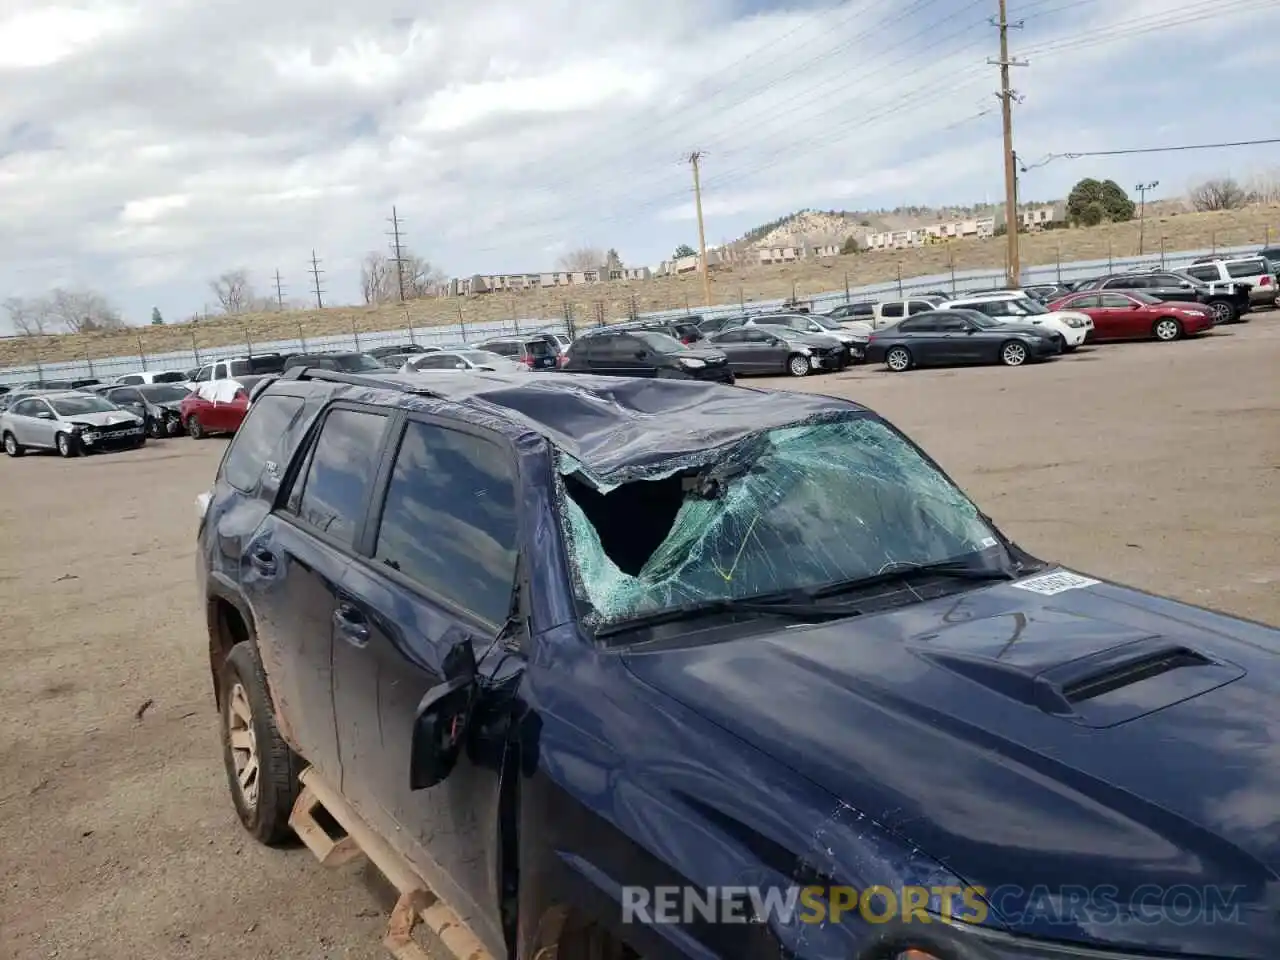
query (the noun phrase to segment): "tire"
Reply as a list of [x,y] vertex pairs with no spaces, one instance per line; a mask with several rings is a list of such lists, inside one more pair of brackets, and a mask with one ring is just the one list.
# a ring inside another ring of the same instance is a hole
[[10,432],[6,432],[3,438],[3,442],[5,453],[9,456],[15,458],[23,456],[25,451],[21,444],[18,443],[15,436]]
[[57,434],[55,442],[56,449],[59,455],[64,458],[73,458],[79,456],[82,452],[79,440],[66,431],[61,431]]
[[199,440],[206,438],[208,434],[204,429],[196,414],[192,414],[187,419],[187,431],[192,439]]
[[1237,308],[1232,304],[1226,301],[1214,301],[1208,304],[1213,313],[1217,324],[1225,324],[1234,322],[1239,319],[1240,314]]
[[799,353],[790,355],[787,362],[787,370],[790,375],[797,377],[803,377],[809,375],[812,370],[812,364],[809,357]]
[[163,437],[165,433],[162,420],[153,418],[149,421],[147,433],[153,439],[159,439]]
[[1080,344],[1066,344],[1064,341],[1063,353],[1071,353],[1077,350]]
[[248,641],[235,645],[225,660],[219,679],[221,709],[221,734],[228,785],[238,817],[245,829],[264,845],[279,845],[293,836],[287,821],[301,788],[298,778],[303,764],[282,739],[276,726],[265,676],[256,652]]
[[1000,362],[1004,365],[1014,367],[1023,365],[1029,360],[1029,352],[1025,344],[1015,340],[1004,343],[1000,350]]
[[148,437],[144,436],[139,437],[137,441],[132,445],[131,449],[141,449],[146,445]]
[[1153,337],[1158,341],[1169,342],[1180,339],[1183,334],[1183,329],[1179,321],[1171,317],[1165,317],[1157,320],[1154,324],[1152,330]]
[[913,366],[913,359],[909,351],[904,347],[892,347],[887,353],[885,357],[885,363],[889,370],[896,372],[904,372]]

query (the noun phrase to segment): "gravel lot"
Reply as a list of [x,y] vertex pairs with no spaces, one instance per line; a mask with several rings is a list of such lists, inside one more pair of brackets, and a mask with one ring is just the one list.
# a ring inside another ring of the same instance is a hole
[[[224,784],[192,563],[195,495],[206,487],[225,443],[181,438],[151,444],[145,450],[67,462],[39,455],[0,465],[0,957],[134,958],[381,958],[382,915],[374,896],[355,874],[323,872],[305,850],[267,851],[250,842],[236,823]],[[838,393],[866,402],[908,430],[1025,548],[1089,572],[1273,624],[1280,619],[1280,313],[1265,314],[1197,341],[1098,347],[1038,368],[922,371],[896,376],[861,367],[841,375],[762,384]]]

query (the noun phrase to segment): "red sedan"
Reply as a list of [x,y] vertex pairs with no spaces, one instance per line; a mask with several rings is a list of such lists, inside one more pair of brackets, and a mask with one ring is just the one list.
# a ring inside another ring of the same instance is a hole
[[249,392],[260,377],[245,377],[237,379],[227,379],[200,383],[180,404],[180,416],[183,427],[192,438],[199,439],[215,433],[232,433],[236,432],[247,413],[249,405]]
[[1206,332],[1215,326],[1213,312],[1202,304],[1160,300],[1145,293],[1134,291],[1087,291],[1066,296],[1047,305],[1051,311],[1065,310],[1083,312],[1092,318],[1095,326],[1090,341],[1150,339],[1169,341]]

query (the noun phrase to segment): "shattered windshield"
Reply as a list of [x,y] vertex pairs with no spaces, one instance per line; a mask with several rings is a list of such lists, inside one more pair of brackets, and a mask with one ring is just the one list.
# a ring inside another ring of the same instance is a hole
[[961,560],[994,567],[1004,560],[1003,548],[972,502],[894,430],[876,418],[858,414],[759,433],[727,447],[653,466],[638,479],[633,470],[623,483],[592,477],[573,459],[562,454],[563,516],[579,600],[588,608],[583,622],[592,629],[689,603],[743,598],[876,575],[895,565]]

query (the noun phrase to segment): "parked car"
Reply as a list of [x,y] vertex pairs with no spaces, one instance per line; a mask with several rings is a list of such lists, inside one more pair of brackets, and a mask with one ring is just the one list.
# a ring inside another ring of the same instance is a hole
[[1000,322],[974,310],[951,309],[918,314],[872,334],[867,353],[867,362],[884,362],[891,371],[900,372],[923,366],[1000,363],[1009,366],[1020,366],[1028,362],[1046,360],[1058,355],[1061,350],[1060,340],[1054,332],[1040,326]]
[[417,355],[407,360],[400,369],[400,373],[410,373],[445,370],[452,371],[477,371],[516,373],[529,371],[527,367],[510,359],[488,351],[463,349],[452,351],[437,351],[427,354]]
[[388,357],[423,353],[438,348],[425,346],[414,343],[403,343],[394,345],[386,345],[368,350],[368,355],[379,360],[384,360]]
[[187,372],[187,380],[192,383],[198,383],[256,375],[279,373],[285,369],[285,355],[276,352],[222,359]]
[[[423,903],[480,941],[466,956],[590,958],[681,957],[982,960],[1211,956],[1265,960],[1280,955],[1269,855],[1276,816],[1259,750],[1276,727],[1276,629],[1121,586],[1036,558],[1008,538],[932,459],[878,415],[846,399],[654,381],[579,381],[555,396],[558,378],[435,378],[428,393],[327,381],[325,371],[266,388],[198,503],[197,578],[230,802],[248,834],[265,845],[292,841],[289,823],[333,826],[301,831],[306,843],[339,863],[353,846],[370,850],[401,894],[395,919],[412,924]],[[797,892],[807,890],[792,920],[752,909],[753,894]],[[884,895],[835,916],[822,905],[855,902],[869,889]],[[296,954],[314,953],[314,934],[300,929]],[[1189,911],[1193,891],[1220,906]],[[1086,899],[1068,909],[1054,891]]]
[[1183,272],[1194,279],[1206,283],[1239,281],[1250,284],[1250,303],[1253,308],[1275,306],[1277,296],[1277,267],[1264,257],[1254,257],[1214,259],[1196,263],[1186,268]]
[[1072,290],[1071,286],[1067,283],[1054,283],[1025,286],[1021,289],[1026,295],[1042,303],[1046,303],[1064,296]]
[[840,322],[817,315],[779,314],[757,314],[733,318],[726,323],[723,329],[757,326],[788,328],[797,332],[833,337],[843,345],[846,351],[845,364],[862,359],[871,330],[863,323],[852,321]]
[[704,346],[724,353],[735,376],[788,374],[799,377],[818,371],[843,369],[848,363],[847,348],[838,340],[829,336],[803,332],[780,326],[753,325],[729,329],[708,337]]
[[875,304],[872,322],[873,329],[882,329],[896,323],[904,317],[936,310],[939,304],[945,301],[945,297],[913,297],[913,298],[885,301]]
[[864,322],[870,326],[875,316],[875,301],[865,301],[838,305],[823,315],[832,320],[839,321],[848,320]]
[[115,385],[134,385],[164,383],[184,383],[188,379],[186,371],[174,370],[166,370],[162,371],[145,371],[127,374],[116,377],[112,382]]
[[554,370],[561,365],[559,344],[546,334],[533,334],[524,336],[494,338],[468,345],[468,349],[473,349],[491,352],[523,365],[530,370]]
[[1085,313],[1068,311],[1054,311],[1026,295],[1024,291],[1014,290],[964,297],[941,304],[939,310],[968,309],[975,310],[999,321],[1041,326],[1054,332],[1060,337],[1063,352],[1072,352],[1087,340],[1093,329],[1092,319]]
[[282,372],[300,366],[332,370],[349,373],[391,371],[385,364],[365,352],[335,351],[293,354],[287,357],[282,368]]
[[135,386],[107,386],[100,394],[114,404],[133,413],[143,419],[149,437],[156,439],[176,435],[182,432],[181,404],[190,395],[190,391],[180,384],[160,382]]
[[142,419],[101,397],[78,392],[66,391],[19,397],[0,417],[0,436],[7,455],[18,458],[30,449],[56,450],[65,459],[86,453],[125,447],[141,447],[147,439]]
[[1087,291],[1071,294],[1050,304],[1051,309],[1087,313],[1093,320],[1095,341],[1150,339],[1170,341],[1207,332],[1217,324],[1215,314],[1209,306],[1196,303],[1162,300],[1141,291]]
[[686,345],[697,343],[705,337],[707,333],[699,326],[705,319],[699,316],[689,316],[671,320],[625,321],[602,327],[593,328],[583,331],[582,336],[590,336],[602,331],[647,331],[669,336]]
[[180,416],[183,429],[194,439],[203,439],[213,434],[236,433],[251,406],[251,396],[256,386],[264,379],[275,379],[277,375],[262,375],[226,379],[200,385],[183,399],[180,406]]
[[646,330],[619,330],[605,328],[575,339],[561,368],[564,373],[700,380],[734,383],[734,374],[724,353],[717,350],[686,346],[668,335]]
[[1280,267],[1280,246],[1270,246],[1260,249],[1256,254],[1266,259],[1272,264]]
[[1113,274],[1082,282],[1077,291],[1094,290],[1138,291],[1161,300],[1200,303],[1212,308],[1218,324],[1235,322],[1251,309],[1250,285],[1238,282],[1218,283],[1204,283],[1180,271]]

